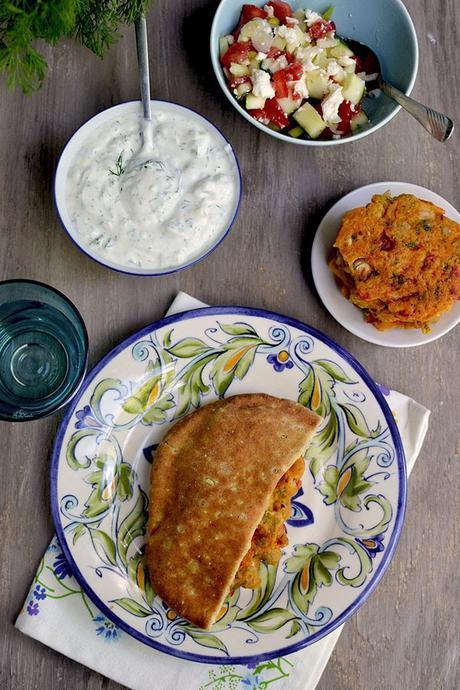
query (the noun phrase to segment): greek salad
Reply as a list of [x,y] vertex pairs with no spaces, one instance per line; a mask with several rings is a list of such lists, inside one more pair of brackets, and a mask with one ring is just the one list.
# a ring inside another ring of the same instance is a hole
[[368,123],[368,118],[361,105],[366,91],[366,82],[377,75],[367,75],[360,60],[346,44],[336,36],[336,26],[331,19],[333,7],[322,15],[308,9],[292,10],[290,5],[282,0],[270,0],[263,8],[252,4],[243,4],[239,22],[231,34],[220,38],[220,60],[230,91],[251,116],[266,126],[296,138],[300,137],[314,139],[339,139],[351,134]]

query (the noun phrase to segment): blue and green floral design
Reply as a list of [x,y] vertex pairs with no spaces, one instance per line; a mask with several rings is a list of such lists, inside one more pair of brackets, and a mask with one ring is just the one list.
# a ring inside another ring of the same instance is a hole
[[[401,478],[394,441],[382,408],[363,379],[344,358],[316,337],[290,326],[259,318],[234,320],[205,317],[184,329],[180,323],[154,331],[121,352],[88,386],[71,418],[61,452],[62,487],[78,487],[78,491],[59,490],[60,517],[72,557],[80,564],[81,554],[90,552],[93,565],[84,573],[98,597],[145,641],[185,654],[225,659],[271,653],[276,656],[330,629],[346,609],[354,605],[378,571],[394,532]],[[212,631],[203,631],[173,613],[151,587],[144,559],[144,547],[148,502],[150,448],[155,448],[170,423],[218,397],[259,390],[294,399],[323,416],[323,422],[306,455],[308,470],[299,494],[293,499],[288,556],[278,567],[261,565],[261,583],[257,591],[237,590],[226,602]],[[128,375],[114,376],[114,370]]]

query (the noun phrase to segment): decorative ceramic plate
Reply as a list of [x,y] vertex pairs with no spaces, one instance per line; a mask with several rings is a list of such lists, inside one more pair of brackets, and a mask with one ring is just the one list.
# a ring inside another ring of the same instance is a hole
[[[53,454],[51,478],[52,508],[59,539],[82,587],[103,613],[136,639],[172,655],[203,662],[238,663],[266,659],[294,652],[326,635],[350,616],[373,590],[391,559],[402,526],[406,492],[405,464],[401,442],[391,413],[379,390],[361,366],[347,353],[321,333],[290,319],[268,312],[231,307],[199,309],[163,319],[129,338],[103,359],[86,380],[59,428]],[[256,591],[238,589],[227,601],[215,626],[207,633],[179,617],[156,595],[148,579],[143,554],[152,452],[174,420],[219,397],[251,392],[261,392],[297,400],[325,418],[307,454],[307,469],[288,522],[289,546],[278,566],[261,566],[261,585]]]
[[365,186],[355,190],[338,201],[324,217],[318,228],[312,248],[311,259],[313,279],[320,298],[333,317],[345,328],[362,339],[379,345],[398,348],[418,346],[434,341],[444,335],[460,323],[460,302],[456,302],[450,311],[444,314],[437,323],[433,325],[430,333],[423,333],[419,330],[393,329],[386,331],[378,331],[374,326],[365,322],[361,310],[352,304],[341,294],[334,277],[327,264],[327,258],[340,228],[343,215],[351,209],[367,205],[375,194],[383,194],[389,190],[394,197],[401,194],[411,194],[440,206],[448,217],[460,223],[460,214],[449,202],[433,192],[417,185],[401,182],[382,182]]

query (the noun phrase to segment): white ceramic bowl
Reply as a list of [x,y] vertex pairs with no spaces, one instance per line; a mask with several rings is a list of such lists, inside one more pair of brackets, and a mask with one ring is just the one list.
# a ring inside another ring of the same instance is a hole
[[338,201],[324,217],[319,226],[312,246],[311,261],[313,279],[320,298],[330,313],[342,326],[355,335],[365,340],[378,345],[397,348],[412,347],[429,343],[441,337],[454,328],[460,321],[460,302],[456,302],[450,311],[443,314],[439,321],[433,325],[430,333],[423,333],[419,330],[397,328],[385,331],[380,331],[370,324],[364,321],[362,311],[346,299],[341,293],[336,283],[334,275],[327,265],[327,258],[341,225],[343,214],[352,209],[367,205],[375,194],[383,194],[388,191],[394,196],[402,194],[411,194],[440,206],[448,217],[460,223],[460,214],[451,204],[437,194],[420,186],[403,182],[382,182],[365,186],[355,190]]
[[156,107],[161,106],[162,111],[167,110],[176,113],[185,111],[188,119],[193,120],[212,131],[214,137],[221,139],[223,145],[228,146],[235,163],[235,184],[238,190],[230,216],[231,220],[214,241],[193,258],[181,264],[161,269],[147,268],[138,268],[114,262],[102,256],[86,243],[77,230],[71,220],[66,199],[67,193],[67,179],[69,170],[73,164],[75,157],[89,136],[103,124],[125,115],[140,111],[142,105],[138,101],[123,103],[103,111],[89,120],[77,130],[68,142],[62,153],[56,170],[54,190],[56,208],[65,231],[82,252],[100,264],[121,273],[144,276],[159,276],[177,272],[189,267],[202,260],[212,253],[228,234],[236,218],[239,209],[242,191],[242,182],[239,164],[233,149],[221,132],[214,124],[190,108],[174,103],[158,100],[150,102],[154,113]]

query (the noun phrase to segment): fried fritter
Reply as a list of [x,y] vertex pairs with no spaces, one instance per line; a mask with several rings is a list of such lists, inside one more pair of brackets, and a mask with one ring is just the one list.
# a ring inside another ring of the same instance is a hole
[[417,328],[429,333],[430,326],[460,298],[460,225],[446,217],[443,209],[407,193],[394,198],[388,193],[383,195],[375,195],[367,206],[351,210],[345,214],[328,264],[337,277],[344,296],[364,311],[364,318],[380,330],[392,328]]

